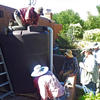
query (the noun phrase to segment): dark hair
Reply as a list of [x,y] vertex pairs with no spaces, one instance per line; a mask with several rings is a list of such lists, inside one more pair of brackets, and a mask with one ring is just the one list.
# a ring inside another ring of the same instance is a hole
[[92,51],[93,53],[92,49],[87,50],[85,51],[88,52],[91,54],[93,54]]

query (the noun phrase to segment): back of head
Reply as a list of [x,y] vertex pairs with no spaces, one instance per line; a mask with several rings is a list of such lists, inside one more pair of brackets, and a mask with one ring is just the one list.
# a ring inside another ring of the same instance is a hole
[[99,48],[99,44],[97,43],[96,42],[93,46],[94,50],[96,48]]
[[70,57],[68,58],[73,58],[72,51],[69,49],[67,49],[64,55]]

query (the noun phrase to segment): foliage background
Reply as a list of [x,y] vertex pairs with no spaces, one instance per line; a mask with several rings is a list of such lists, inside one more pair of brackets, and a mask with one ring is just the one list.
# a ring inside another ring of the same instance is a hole
[[[59,35],[58,34],[58,39],[56,41],[58,44],[60,48],[74,48],[78,47],[74,45],[74,42],[77,41],[81,40],[92,41],[100,41],[100,32],[93,34],[91,32],[91,34],[86,35],[88,34],[85,33],[86,29],[87,30],[99,29],[100,27],[100,5],[96,6],[98,12],[98,16],[95,16],[91,14],[91,12],[86,13],[88,14],[88,17],[86,21],[85,19],[85,21],[81,19],[78,13],[73,11],[73,10],[70,9],[63,11],[62,12],[53,14],[53,21],[54,19],[57,24],[62,24],[63,28]],[[75,25],[76,24],[80,24],[81,28],[79,27],[74,27],[76,26],[70,27],[71,24]],[[84,39],[83,40],[83,36],[85,37]],[[91,35],[92,34],[92,36],[92,37],[91,39]],[[84,32],[85,34],[85,36],[84,36]],[[73,31],[74,28],[74,33]]]

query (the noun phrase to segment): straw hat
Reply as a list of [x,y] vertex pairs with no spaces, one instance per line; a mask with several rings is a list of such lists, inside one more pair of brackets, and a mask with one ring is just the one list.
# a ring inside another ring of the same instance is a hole
[[32,77],[37,77],[42,75],[48,72],[48,70],[49,70],[47,66],[36,65],[34,68],[34,70],[31,74]]
[[67,49],[65,53],[65,55],[66,55],[72,58],[73,57],[72,52],[70,49]]

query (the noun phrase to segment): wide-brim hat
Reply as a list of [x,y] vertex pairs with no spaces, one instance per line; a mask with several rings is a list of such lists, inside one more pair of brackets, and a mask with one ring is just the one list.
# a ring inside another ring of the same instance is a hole
[[34,68],[33,72],[31,74],[32,77],[37,77],[42,75],[48,72],[48,70],[49,70],[47,66],[36,65]]
[[93,46],[93,48],[98,48],[99,46],[98,42],[97,44],[96,42]]
[[73,57],[72,52],[70,49],[67,49],[65,53],[65,55],[66,55],[72,58]]
[[81,53],[82,55],[85,51],[89,52],[92,52],[92,48],[90,47],[85,47],[86,48],[83,48]]

